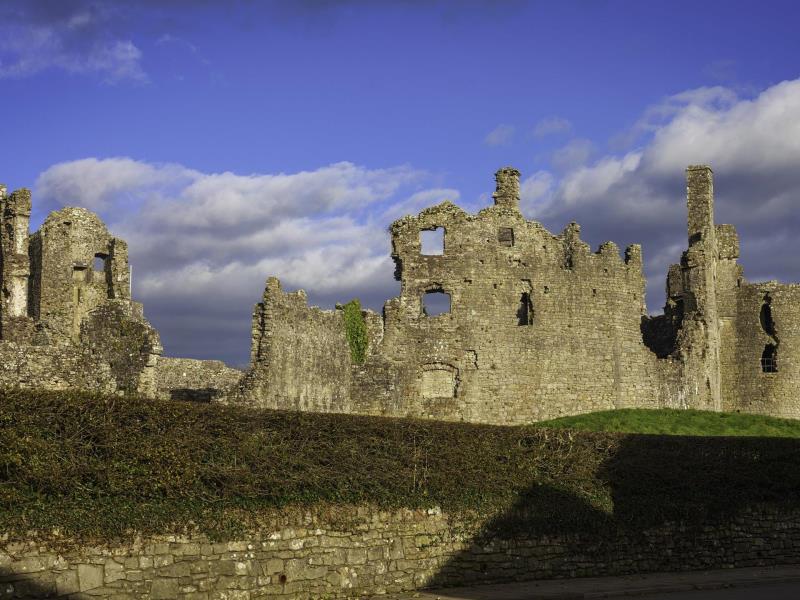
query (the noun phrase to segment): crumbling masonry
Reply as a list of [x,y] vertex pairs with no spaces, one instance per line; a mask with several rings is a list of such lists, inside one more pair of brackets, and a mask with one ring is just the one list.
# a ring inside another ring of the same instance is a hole
[[240,371],[228,368],[219,361],[204,361],[160,357],[162,350],[157,331],[145,320],[141,304],[132,301],[127,246],[123,240],[112,236],[97,215],[83,208],[68,207],[50,214],[38,231],[29,236],[31,193],[23,188],[8,195],[5,186],[0,184],[0,286],[3,290],[0,305],[0,386],[38,387],[52,389],[88,389],[124,395],[135,394],[181,399],[210,400],[235,384],[241,375]]
[[[364,310],[370,345],[364,364],[352,364],[341,310],[327,311],[308,307],[304,292],[284,293],[276,279],[269,278],[263,298],[254,311],[251,365],[231,401],[272,408],[434,418],[511,425],[597,410],[634,407],[688,407],[711,410],[741,411],[800,418],[800,285],[745,282],[738,262],[738,238],[733,225],[714,225],[712,170],[705,165],[687,168],[688,247],[679,264],[671,266],[667,280],[667,301],[663,315],[649,318],[645,305],[645,283],[640,245],[629,245],[622,258],[616,245],[607,241],[594,253],[580,238],[580,227],[573,222],[559,235],[552,235],[540,223],[526,220],[519,211],[519,172],[512,168],[498,170],[494,204],[472,216],[448,201],[397,221],[391,225],[392,251],[401,295],[386,302],[382,316]],[[442,244],[438,253],[423,253],[420,237],[431,230],[440,232]],[[429,307],[438,296],[443,313],[435,316]]]
[[127,246],[122,240],[112,237],[96,215],[82,208],[65,208],[50,214],[39,231],[29,236],[31,205],[30,191],[23,189],[7,195],[5,186],[0,186],[0,255],[2,279],[2,299],[0,309],[0,384],[54,389],[85,388],[123,394],[137,393],[151,395],[156,393],[155,365],[161,350],[158,334],[143,317],[141,305],[131,301]]
[[[708,166],[687,168],[688,247],[679,264],[669,268],[664,315],[648,317],[640,246],[628,246],[622,258],[616,245],[607,241],[594,253],[580,238],[580,227],[573,222],[559,235],[553,235],[537,222],[525,220],[519,209],[519,172],[512,168],[498,170],[494,204],[472,216],[448,201],[391,224],[392,250],[401,295],[386,302],[382,315],[363,310],[368,344],[364,362],[352,360],[343,310],[324,311],[308,305],[304,291],[285,293],[276,278],[268,279],[263,299],[254,310],[250,367],[244,375],[215,361],[163,358],[157,332],[143,319],[141,305],[131,301],[126,244],[110,235],[97,216],[79,207],[52,212],[39,231],[29,236],[30,193],[23,189],[8,196],[0,186],[2,302],[0,306],[0,385],[95,389],[179,399],[212,400],[269,408],[431,418],[503,424],[515,424],[604,409],[631,407],[686,407],[800,417],[800,284],[747,283],[738,264],[738,237],[732,225],[714,225],[712,172]],[[439,250],[423,248],[421,237],[439,234]]]

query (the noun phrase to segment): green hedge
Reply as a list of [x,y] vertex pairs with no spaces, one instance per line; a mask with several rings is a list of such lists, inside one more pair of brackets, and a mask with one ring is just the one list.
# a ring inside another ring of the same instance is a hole
[[89,539],[127,536],[132,529],[146,534],[171,530],[191,522],[210,535],[233,536],[258,512],[291,507],[368,504],[389,508],[441,506],[445,511],[479,513],[513,530],[564,532],[602,527],[642,527],[673,519],[702,523],[758,502],[793,504],[800,498],[800,442],[785,439],[660,437],[544,429],[533,427],[499,427],[428,421],[256,410],[77,393],[7,391],[0,393],[0,530],[15,535],[58,527],[65,533]]

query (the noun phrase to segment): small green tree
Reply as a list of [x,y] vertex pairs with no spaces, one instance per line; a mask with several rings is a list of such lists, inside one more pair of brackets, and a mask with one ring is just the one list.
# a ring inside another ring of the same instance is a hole
[[365,360],[368,341],[367,336],[366,322],[362,313],[360,302],[358,299],[354,299],[343,306],[344,319],[346,334],[348,340],[352,361],[356,364],[362,364]]

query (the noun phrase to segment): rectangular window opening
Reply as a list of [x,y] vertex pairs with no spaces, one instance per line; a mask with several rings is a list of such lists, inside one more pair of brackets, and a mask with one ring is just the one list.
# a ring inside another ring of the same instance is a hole
[[100,253],[95,255],[93,262],[93,272],[105,272],[106,268],[106,262],[108,258],[108,255]]
[[422,315],[429,317],[433,317],[450,313],[451,309],[451,299],[450,294],[440,290],[433,290],[425,293],[422,300]]
[[498,241],[501,246],[511,247],[514,246],[514,232],[512,228],[508,227],[500,227],[498,230]]
[[444,255],[444,235],[445,231],[443,227],[436,227],[429,230],[421,230],[420,233],[421,255]]

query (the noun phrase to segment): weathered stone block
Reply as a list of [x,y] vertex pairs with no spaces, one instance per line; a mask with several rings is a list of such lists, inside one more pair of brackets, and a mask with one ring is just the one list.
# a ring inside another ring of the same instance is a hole
[[102,566],[83,564],[79,564],[77,568],[79,587],[79,591],[83,592],[103,586],[104,581],[104,570]]
[[159,577],[153,580],[150,592],[150,596],[152,600],[171,600],[178,597],[179,589],[179,583],[177,580],[170,578]]

